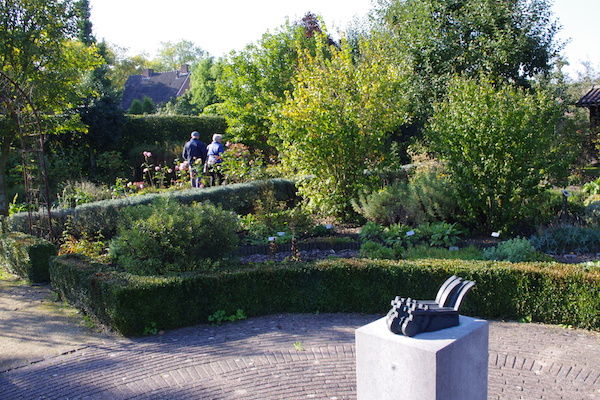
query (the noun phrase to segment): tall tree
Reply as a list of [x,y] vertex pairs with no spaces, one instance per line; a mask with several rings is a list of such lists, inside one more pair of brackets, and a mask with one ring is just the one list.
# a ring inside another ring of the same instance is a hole
[[[33,106],[48,116],[61,114],[73,107],[82,96],[81,78],[84,72],[93,68],[99,62],[94,48],[85,46],[77,40],[76,14],[73,1],[69,0],[47,1],[41,0],[2,0],[0,4],[0,67],[2,72],[20,86],[27,89]],[[14,122],[0,132],[0,213],[7,214],[5,175],[6,163],[12,146],[17,142],[21,133],[18,129],[18,113],[25,110],[17,110],[11,107],[9,98],[0,111],[6,119]]]
[[220,60],[215,61],[213,57],[209,57],[202,60],[194,66],[191,78],[190,93],[191,91],[191,103],[197,107],[201,112],[206,107],[212,104],[218,103],[220,99],[216,92],[215,87],[216,82],[222,74],[223,68],[223,62]]
[[206,52],[191,41],[182,40],[178,42],[161,42],[161,46],[158,51],[156,57],[151,62],[151,66],[157,70],[162,71],[176,70],[180,68],[181,65],[186,64],[192,65],[207,56]]
[[92,32],[92,23],[90,18],[91,16],[89,0],[78,0],[74,5],[74,10],[76,15],[77,21],[77,28],[78,32],[77,37],[82,43],[89,46],[97,42]]

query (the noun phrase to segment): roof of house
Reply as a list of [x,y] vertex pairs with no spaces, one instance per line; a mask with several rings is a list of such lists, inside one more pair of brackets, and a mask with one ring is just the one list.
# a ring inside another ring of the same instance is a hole
[[172,71],[160,73],[156,73],[151,70],[147,70],[141,75],[134,75],[129,77],[125,84],[121,105],[124,110],[128,110],[134,99],[142,99],[146,96],[150,97],[156,105],[167,102],[172,99],[183,94],[190,86],[190,72]]
[[586,107],[600,105],[600,86],[594,86],[578,101],[574,104],[579,107]]

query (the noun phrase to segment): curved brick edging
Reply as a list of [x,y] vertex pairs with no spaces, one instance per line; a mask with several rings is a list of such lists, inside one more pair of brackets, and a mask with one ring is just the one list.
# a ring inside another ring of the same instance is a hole
[[[184,399],[355,399],[354,329],[378,317],[370,315],[344,314],[263,316],[218,327],[204,325],[172,331],[160,336],[130,340],[120,340],[108,345],[96,345],[21,368],[0,374],[0,398],[21,399]],[[489,399],[594,399],[600,397],[600,338],[598,334],[543,325],[492,322],[490,332],[490,374]]]

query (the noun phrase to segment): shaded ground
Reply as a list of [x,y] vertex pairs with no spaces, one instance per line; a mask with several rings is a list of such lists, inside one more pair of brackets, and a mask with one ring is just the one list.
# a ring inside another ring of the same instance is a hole
[[56,301],[56,297],[47,286],[30,286],[13,276],[3,273],[0,277],[0,372],[32,363],[48,357],[58,355],[85,347],[91,343],[101,343],[109,337],[104,334],[100,334],[87,327],[84,319],[74,309]]

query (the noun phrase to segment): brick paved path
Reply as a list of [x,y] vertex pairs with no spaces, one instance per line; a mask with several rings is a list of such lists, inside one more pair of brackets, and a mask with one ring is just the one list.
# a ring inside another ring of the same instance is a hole
[[[255,318],[218,327],[204,325],[172,331],[160,336],[130,340],[117,340],[109,345],[98,344],[21,368],[0,374],[0,399],[273,399],[355,399],[354,329],[377,318],[377,316],[350,314],[322,314],[318,315],[283,315]],[[594,333],[533,324],[502,323],[493,322],[490,331],[490,376],[489,399],[600,399],[600,336]]]

